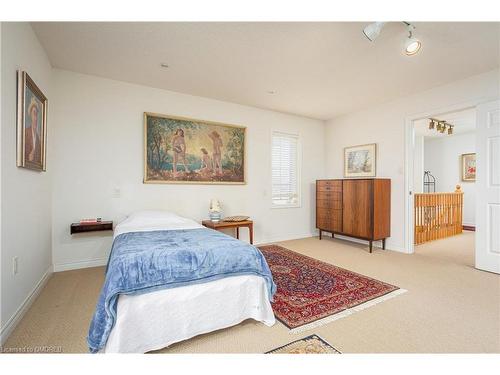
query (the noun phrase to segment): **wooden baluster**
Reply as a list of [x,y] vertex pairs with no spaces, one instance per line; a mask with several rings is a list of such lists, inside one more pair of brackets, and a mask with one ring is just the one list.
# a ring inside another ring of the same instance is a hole
[[441,213],[441,199],[443,195],[442,196],[441,194],[436,196],[437,204],[438,217],[437,224],[437,237],[438,239],[441,238],[441,224],[442,220]]
[[414,243],[419,244],[433,240],[447,237],[458,234],[462,232],[463,206],[463,193],[459,190],[452,193],[429,193],[415,194],[414,199],[414,221],[415,225],[414,232]]

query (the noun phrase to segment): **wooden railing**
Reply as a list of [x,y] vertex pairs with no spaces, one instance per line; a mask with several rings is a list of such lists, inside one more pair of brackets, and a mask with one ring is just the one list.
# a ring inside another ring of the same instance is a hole
[[450,193],[423,193],[415,194],[414,199],[414,219],[415,223],[414,244],[421,244],[425,242],[456,235],[462,233],[463,194],[457,185],[457,191]]

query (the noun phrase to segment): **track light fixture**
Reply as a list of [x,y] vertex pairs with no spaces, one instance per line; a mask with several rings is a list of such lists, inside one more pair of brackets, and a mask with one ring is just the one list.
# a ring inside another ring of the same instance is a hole
[[443,120],[433,119],[435,118],[430,118],[429,121],[429,130],[435,129],[437,131],[443,134],[444,134],[446,130],[448,135],[452,135],[453,131],[454,125],[450,124]]
[[[404,53],[409,56],[413,56],[419,52],[422,46],[421,41],[413,36],[413,31],[416,29],[415,26],[408,22],[402,21],[408,29],[408,37],[405,41],[404,46]],[[368,40],[372,42],[380,35],[381,31],[385,24],[385,22],[375,22],[368,25],[363,29],[363,33]]]
[[363,32],[365,36],[368,40],[373,41],[378,37],[382,29],[385,24],[385,22],[375,22],[370,24],[363,29]]
[[445,122],[441,122],[439,123],[440,127],[439,129],[440,133],[444,133],[446,129],[446,124]]
[[408,28],[408,34],[409,32],[408,38],[405,43],[405,51],[406,55],[410,56],[414,55],[418,53],[421,47],[421,43],[417,38],[413,37],[413,31],[416,27],[409,23],[407,24]]

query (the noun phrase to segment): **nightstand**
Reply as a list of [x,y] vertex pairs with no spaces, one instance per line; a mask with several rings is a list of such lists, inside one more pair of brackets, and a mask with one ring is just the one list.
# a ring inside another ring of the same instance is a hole
[[70,234],[88,232],[113,230],[113,222],[111,221],[103,221],[99,222],[89,224],[73,223],[72,223],[70,227]]
[[236,222],[228,221],[213,222],[210,220],[203,220],[202,223],[203,226],[216,230],[220,230],[228,228],[236,228],[236,238],[239,239],[239,227],[247,227],[249,231],[250,244],[253,244],[253,220],[248,220]]

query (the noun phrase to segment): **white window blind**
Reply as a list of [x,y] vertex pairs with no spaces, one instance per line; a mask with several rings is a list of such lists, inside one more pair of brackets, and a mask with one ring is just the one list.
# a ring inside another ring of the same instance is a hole
[[299,193],[299,159],[299,140],[297,135],[289,134],[278,132],[272,132],[272,202],[274,206],[288,207],[291,206],[298,206],[300,200]]

